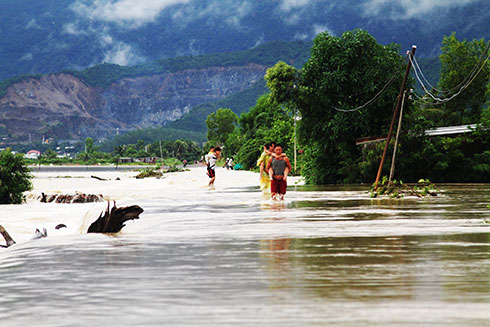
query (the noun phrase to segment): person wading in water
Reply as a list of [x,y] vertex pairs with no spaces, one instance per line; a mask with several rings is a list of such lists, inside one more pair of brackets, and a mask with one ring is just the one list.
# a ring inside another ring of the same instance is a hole
[[274,146],[273,142],[269,142],[264,145],[264,149],[263,152],[259,158],[257,162],[257,166],[259,166],[260,172],[260,189],[264,192],[269,192],[270,190],[270,180],[268,171],[266,169],[269,160],[274,147]]
[[283,149],[281,144],[277,144],[274,149],[274,154],[268,161],[266,170],[268,170],[271,181],[271,198],[275,200],[283,200],[286,193],[287,185],[287,176],[291,170],[291,165],[289,160],[287,156],[283,153]]
[[215,177],[215,170],[216,162],[219,158],[221,153],[221,148],[219,147],[215,147],[213,153],[210,152],[207,156],[206,163],[207,161],[207,175],[210,177],[209,186],[213,186],[214,185]]

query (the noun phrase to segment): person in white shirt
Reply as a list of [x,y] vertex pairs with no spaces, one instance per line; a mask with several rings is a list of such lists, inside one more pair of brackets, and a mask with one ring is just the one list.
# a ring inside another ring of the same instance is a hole
[[215,171],[216,163],[219,158],[221,153],[221,149],[220,147],[216,147],[213,153],[210,152],[207,156],[206,163],[207,161],[207,175],[210,177],[209,186],[213,186],[214,185],[215,177]]

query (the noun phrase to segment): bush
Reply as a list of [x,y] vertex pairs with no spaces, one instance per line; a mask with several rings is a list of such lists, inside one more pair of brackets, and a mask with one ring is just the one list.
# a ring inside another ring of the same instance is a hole
[[8,148],[0,153],[0,204],[21,204],[25,199],[23,192],[31,190],[32,186],[31,180],[32,176],[21,154],[14,155]]

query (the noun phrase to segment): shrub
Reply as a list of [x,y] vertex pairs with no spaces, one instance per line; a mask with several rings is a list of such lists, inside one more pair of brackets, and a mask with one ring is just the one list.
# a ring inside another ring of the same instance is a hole
[[21,204],[25,199],[23,192],[31,190],[32,186],[31,180],[32,176],[21,154],[14,155],[8,148],[0,153],[0,204]]

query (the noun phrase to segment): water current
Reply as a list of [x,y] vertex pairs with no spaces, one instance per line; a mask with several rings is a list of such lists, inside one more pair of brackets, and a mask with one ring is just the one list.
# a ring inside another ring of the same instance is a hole
[[[490,326],[490,222],[490,185],[441,185],[442,196],[426,198],[370,199],[367,186],[336,186],[314,187],[302,185],[298,179],[290,178],[285,202],[272,202],[258,189],[258,174],[218,169],[215,189],[208,188],[203,166],[183,173],[168,174],[162,179],[134,179],[135,172],[124,171],[44,170],[35,172],[34,189],[25,205],[1,205],[1,223],[18,243],[0,251],[0,326],[391,326]],[[75,192],[100,193],[120,206],[136,204],[144,209],[139,220],[131,221],[118,235],[86,234],[86,228],[108,204],[44,204],[33,199],[38,193]],[[34,229],[47,227],[48,238],[32,240]],[[69,227],[55,232],[54,225],[64,223]],[[104,181],[93,179],[90,175],[111,179]]]

